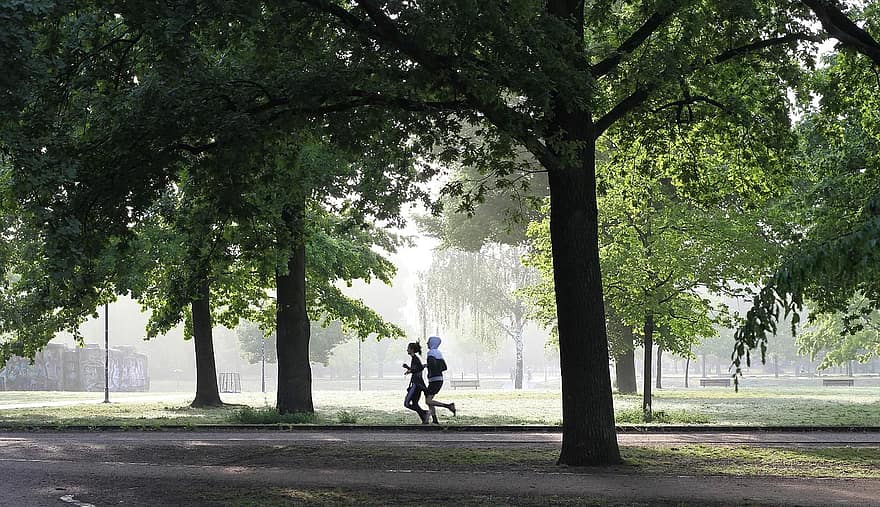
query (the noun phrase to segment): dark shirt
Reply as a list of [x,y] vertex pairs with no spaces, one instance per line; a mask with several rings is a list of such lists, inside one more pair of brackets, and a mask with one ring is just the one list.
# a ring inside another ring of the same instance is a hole
[[412,357],[410,368],[411,378],[411,384],[414,384],[424,388],[425,386],[425,382],[422,373],[424,366],[422,362],[418,356],[414,354]]
[[445,360],[441,359],[437,359],[432,356],[428,356],[427,360],[428,380],[443,380],[443,371],[447,370]]

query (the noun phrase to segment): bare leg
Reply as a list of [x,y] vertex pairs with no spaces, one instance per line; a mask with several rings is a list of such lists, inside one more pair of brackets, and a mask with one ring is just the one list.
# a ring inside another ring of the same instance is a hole
[[425,395],[426,400],[426,404],[428,407],[429,412],[430,410],[431,419],[434,424],[440,424],[437,418],[435,406],[436,402],[433,401],[433,395],[429,394]]
[[431,411],[432,415],[436,414],[435,413],[435,408],[433,407],[439,406],[445,408],[451,412],[455,415],[456,411],[454,403],[445,403],[434,399],[434,395],[426,395],[426,403]]

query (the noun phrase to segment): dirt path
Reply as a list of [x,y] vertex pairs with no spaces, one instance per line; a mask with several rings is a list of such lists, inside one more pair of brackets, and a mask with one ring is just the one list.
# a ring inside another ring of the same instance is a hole
[[[428,446],[419,452],[441,453],[448,447],[489,449],[544,449],[550,456],[559,445],[556,434],[476,434],[432,433],[430,442],[419,441],[411,432],[295,432],[114,432],[74,433],[60,432],[0,433],[0,505],[32,506],[77,505],[81,507],[109,505],[333,505],[359,503],[409,505],[426,502],[442,505],[691,505],[880,505],[880,480],[856,479],[808,479],[769,477],[678,475],[675,470],[661,476],[621,471],[615,468],[577,469],[519,462],[498,467],[491,463],[411,463],[398,456]],[[661,446],[694,442],[694,435],[684,442],[664,433]],[[877,435],[857,434],[861,444],[877,447]],[[809,440],[806,435],[785,435],[773,439]]]

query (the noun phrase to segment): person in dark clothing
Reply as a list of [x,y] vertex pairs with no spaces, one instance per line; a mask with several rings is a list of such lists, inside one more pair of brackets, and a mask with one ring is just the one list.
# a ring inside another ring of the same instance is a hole
[[407,352],[411,357],[411,365],[403,364],[405,371],[404,375],[411,375],[410,381],[404,403],[405,408],[415,411],[419,416],[422,424],[429,424],[428,412],[420,407],[419,402],[422,392],[427,390],[422,373],[424,367],[419,355],[421,352],[421,345],[417,342],[410,342],[407,347]]
[[428,338],[427,368],[428,370],[428,385],[425,392],[426,398],[426,402],[430,411],[432,422],[439,425],[435,407],[439,406],[448,409],[455,417],[456,411],[455,403],[445,403],[435,399],[435,397],[441,389],[443,384],[443,373],[447,368],[446,363],[441,352],[439,350],[441,339],[435,335]]

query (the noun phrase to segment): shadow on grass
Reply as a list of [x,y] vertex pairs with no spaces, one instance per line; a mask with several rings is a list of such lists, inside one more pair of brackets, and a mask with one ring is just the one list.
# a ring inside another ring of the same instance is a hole
[[772,447],[687,445],[678,447],[626,447],[621,450],[627,464],[638,468],[641,473],[667,474],[671,469],[681,473],[699,475],[729,475],[799,477],[880,478],[880,448],[873,447],[865,448],[776,448]]

